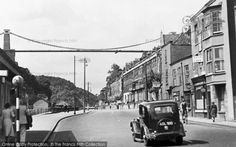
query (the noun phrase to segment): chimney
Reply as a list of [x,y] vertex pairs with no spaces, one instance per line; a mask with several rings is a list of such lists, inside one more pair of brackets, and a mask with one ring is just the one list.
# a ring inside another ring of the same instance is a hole
[[10,31],[9,29],[4,29],[4,44],[3,49],[5,50],[9,50],[10,48],[10,33],[9,35]]
[[4,41],[3,45],[3,49],[8,56],[14,61],[15,61],[15,51],[12,49],[10,49],[10,30],[8,29],[4,29],[4,36],[3,41]]

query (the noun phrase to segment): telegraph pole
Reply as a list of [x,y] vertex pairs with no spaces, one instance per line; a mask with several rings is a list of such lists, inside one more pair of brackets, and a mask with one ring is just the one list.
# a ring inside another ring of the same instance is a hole
[[89,89],[90,91],[89,86],[89,81],[87,87],[88,94],[87,98],[87,102],[89,102]]
[[83,106],[83,111],[85,114],[85,105],[86,91],[86,64],[87,62],[85,58],[84,59],[84,93]]
[[145,63],[144,66],[145,70],[144,68],[145,76],[145,100],[148,101],[148,94],[147,81],[148,83],[147,78],[147,63]]
[[83,105],[83,111],[85,114],[85,105],[86,91],[86,66],[88,66],[88,64],[87,63],[91,60],[88,58],[84,58],[86,57],[79,59],[80,62],[84,64],[84,92]]

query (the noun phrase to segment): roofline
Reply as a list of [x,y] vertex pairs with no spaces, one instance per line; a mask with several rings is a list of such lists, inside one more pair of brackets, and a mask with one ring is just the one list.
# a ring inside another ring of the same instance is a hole
[[5,66],[15,74],[20,74],[20,70],[18,65],[8,56],[4,50],[0,48],[0,52],[1,56],[5,61],[6,62],[11,66],[9,66],[3,63]]
[[196,13],[190,18],[191,21],[196,18],[199,14],[212,4],[212,3],[216,1],[217,0],[211,0],[209,1]]
[[122,74],[122,76],[126,75],[127,74],[135,69],[140,66],[152,59],[157,56],[156,52],[159,50],[159,48],[157,51],[152,54],[154,55],[152,55],[143,61],[142,61],[138,64],[133,67],[129,70]]

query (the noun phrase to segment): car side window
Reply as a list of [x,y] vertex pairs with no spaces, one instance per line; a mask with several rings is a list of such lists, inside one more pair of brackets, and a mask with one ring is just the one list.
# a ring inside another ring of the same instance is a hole
[[140,106],[139,108],[139,112],[140,116],[144,118],[146,114],[146,110],[144,106]]
[[143,113],[142,106],[139,106],[139,115],[141,115],[142,117]]

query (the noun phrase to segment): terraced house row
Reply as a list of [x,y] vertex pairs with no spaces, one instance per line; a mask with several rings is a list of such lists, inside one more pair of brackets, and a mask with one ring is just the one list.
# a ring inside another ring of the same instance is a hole
[[173,33],[166,34],[160,33],[160,43],[154,47],[153,52],[143,54],[141,58],[136,60],[131,63],[127,64],[123,73],[119,80],[110,85],[110,89],[109,98],[120,95],[122,95],[122,99],[124,103],[133,103],[137,104],[143,101],[150,101],[164,99],[171,99],[180,102],[183,97],[187,102],[191,110],[190,115],[197,117],[203,117],[210,118],[209,109],[212,102],[216,103],[218,107],[218,118],[224,120],[235,120],[236,118],[235,98],[236,92],[235,80],[236,72],[233,63],[235,59],[232,57],[235,51],[232,51],[235,46],[235,2],[228,0],[209,0],[197,13],[190,17],[189,30],[179,34]]

